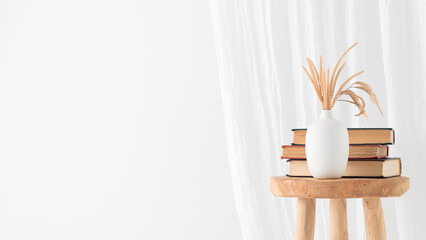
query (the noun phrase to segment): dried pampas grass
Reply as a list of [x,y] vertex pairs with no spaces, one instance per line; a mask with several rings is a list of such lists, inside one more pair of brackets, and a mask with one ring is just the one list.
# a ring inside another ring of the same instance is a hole
[[[378,108],[382,115],[383,115],[378,102],[377,98],[372,89],[371,86],[366,83],[359,81],[352,83],[349,87],[345,89],[349,82],[364,72],[363,70],[353,75],[344,81],[336,91],[335,90],[338,78],[345,64],[344,62],[339,68],[340,63],[345,55],[355,46],[359,43],[357,42],[347,49],[338,60],[330,76],[330,68],[323,69],[322,60],[322,56],[320,56],[319,68],[318,70],[311,59],[307,58],[307,60],[309,71],[303,66],[302,67],[305,72],[308,76],[322,105],[322,110],[331,110],[337,101],[347,102],[355,105],[361,111],[354,116],[358,116],[363,115],[368,121],[368,116],[365,110],[365,100],[352,90],[357,89],[364,91],[369,95],[371,100]],[[349,96],[350,100],[340,99],[345,96]]]

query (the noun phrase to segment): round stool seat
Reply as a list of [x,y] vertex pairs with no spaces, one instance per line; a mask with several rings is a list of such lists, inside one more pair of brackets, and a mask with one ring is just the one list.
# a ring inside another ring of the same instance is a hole
[[404,194],[409,188],[409,178],[405,177],[379,178],[360,178],[320,179],[300,177],[293,177],[279,176],[270,178],[270,190],[275,196],[282,197],[297,197],[298,201],[296,225],[295,240],[314,240],[316,198],[326,198],[330,199],[330,204],[329,231],[331,240],[348,240],[346,200],[348,198],[363,198],[363,204],[365,220],[367,240],[381,240],[386,239],[386,233],[383,213],[380,199],[388,197],[398,197]]
[[270,188],[273,195],[280,197],[316,198],[375,198],[398,197],[404,194],[409,188],[409,178],[405,177],[381,178],[357,178],[321,179],[297,177],[278,176],[270,178]]

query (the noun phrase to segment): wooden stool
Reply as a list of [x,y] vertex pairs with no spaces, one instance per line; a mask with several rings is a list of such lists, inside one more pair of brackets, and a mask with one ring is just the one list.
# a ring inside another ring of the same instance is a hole
[[386,239],[386,233],[383,213],[380,198],[387,197],[397,197],[403,195],[409,188],[409,178],[405,177],[397,177],[380,179],[374,178],[346,178],[321,180],[313,178],[306,178],[278,176],[270,178],[270,187],[271,191],[275,196],[282,197],[298,197],[298,203],[295,240],[314,240],[315,218],[315,199],[320,198],[330,198],[330,222],[329,227],[330,235],[330,239],[337,240],[348,239],[346,201],[347,198],[363,198],[363,202],[367,240],[378,240]]

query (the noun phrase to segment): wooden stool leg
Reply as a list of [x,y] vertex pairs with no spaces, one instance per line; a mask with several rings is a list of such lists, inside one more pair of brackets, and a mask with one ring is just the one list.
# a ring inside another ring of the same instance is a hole
[[330,216],[329,228],[330,240],[347,240],[348,238],[347,220],[347,216],[346,199],[330,199],[330,203],[329,212]]
[[380,198],[363,198],[363,204],[365,219],[365,224],[366,230],[367,240],[382,240],[386,239],[386,234],[384,218]]
[[298,200],[297,217],[296,228],[295,239],[298,240],[313,240],[314,238],[315,222],[315,199],[299,198]]

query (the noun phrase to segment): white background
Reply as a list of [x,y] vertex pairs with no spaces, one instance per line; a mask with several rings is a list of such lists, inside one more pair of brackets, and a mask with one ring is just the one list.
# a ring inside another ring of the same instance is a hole
[[207,1],[190,0],[141,1],[0,1],[0,240],[69,239],[188,239],[242,239],[234,205],[229,168],[226,156],[224,123],[209,11]]

